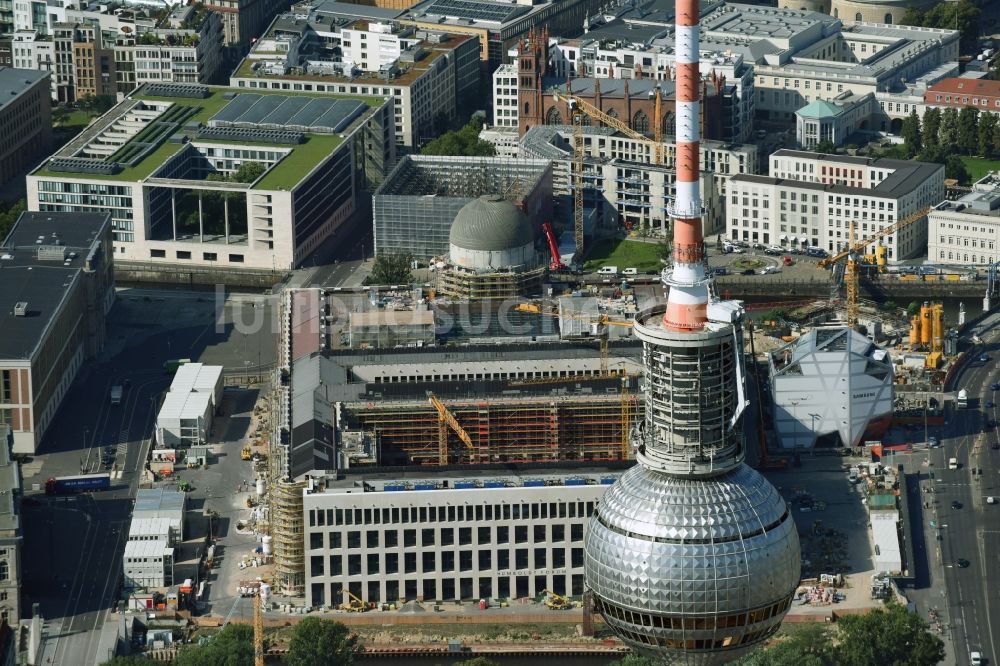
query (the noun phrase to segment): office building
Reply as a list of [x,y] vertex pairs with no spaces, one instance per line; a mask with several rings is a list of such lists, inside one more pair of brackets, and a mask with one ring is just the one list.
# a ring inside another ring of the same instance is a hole
[[541,223],[552,220],[552,172],[548,161],[531,159],[515,160],[491,157],[453,157],[412,155],[403,158],[374,194],[374,240],[376,253],[411,253],[415,258],[424,259],[448,255],[450,230],[457,214],[467,204],[481,196],[499,194],[515,203],[529,219],[537,236],[541,232]]
[[22,490],[19,463],[12,458],[13,436],[9,425],[0,424],[0,621],[16,626],[20,619],[22,549],[23,541],[21,518],[21,504]]
[[924,94],[923,100],[926,105],[941,108],[959,108],[970,107],[975,108],[982,112],[1000,113],[1000,81],[982,78],[975,79],[959,77],[942,79],[930,86]]
[[572,35],[578,32],[588,16],[599,10],[600,4],[597,0],[548,0],[512,3],[492,0],[422,0],[399,14],[397,21],[426,30],[463,34],[477,37],[485,74],[488,75],[504,62],[510,62],[509,50],[531,31],[548,31],[552,34]]
[[[778,150],[770,156],[770,176],[738,175],[731,178],[727,201],[727,237],[735,240],[796,248],[815,246],[832,253],[839,251],[849,238],[851,224],[855,225],[856,238],[865,238],[887,226],[925,211],[944,199],[944,168],[941,164],[824,154],[792,150]],[[927,223],[924,217],[881,240],[890,262],[922,255],[927,243]]]
[[43,72],[5,67],[0,67],[0,185],[14,178],[22,178],[25,172],[39,161],[50,150],[52,129],[51,112],[51,103],[48,92],[49,84],[49,74]]
[[113,257],[111,250],[111,223],[107,213],[22,213],[0,248],[0,291],[6,304],[0,324],[0,425],[12,429],[14,453],[33,455],[83,363],[97,356],[105,343],[105,318],[114,300]]
[[[658,124],[662,133],[669,135],[674,124],[676,100],[676,82],[672,80],[659,81],[651,78],[629,79],[558,76],[551,63],[549,34],[547,30],[531,31],[520,43],[517,50],[518,84],[518,129],[521,137],[533,126],[571,124],[571,113],[566,95],[570,94],[585,100],[606,114],[628,125],[633,131],[654,136]],[[700,90],[700,122],[704,127],[705,139],[725,140],[725,81],[713,74],[707,79],[702,79],[696,87]],[[584,123],[597,125],[599,121],[588,117]],[[656,104],[656,95],[660,95],[659,108]],[[655,116],[658,107],[661,117]]]
[[945,200],[934,206],[928,216],[928,247],[927,256],[930,262],[964,266],[976,265],[985,266],[1000,260],[998,248],[1000,241],[1000,177],[992,172],[976,183],[971,191],[955,200]]
[[[622,135],[610,128],[588,126],[583,129],[584,138],[583,147],[586,158],[583,177],[585,209],[594,211],[597,224],[605,230],[646,228],[654,232],[664,233],[666,229],[667,209],[676,191],[676,145],[672,140],[665,143],[664,165],[656,165],[651,144]],[[704,170],[700,178],[704,209],[705,234],[721,233],[725,229],[724,195],[729,179],[735,174],[756,173],[758,154],[756,146],[703,141],[700,152]],[[556,220],[571,220],[572,127],[543,125],[531,128],[520,141],[518,153],[522,158],[545,159],[552,161],[553,192],[558,206]]]
[[174,6],[166,16],[157,15],[142,7],[125,8],[112,5],[77,5],[64,2],[50,4],[42,17],[24,17],[12,38],[12,56],[15,66],[51,72],[52,98],[60,102],[75,102],[90,95],[99,96],[131,93],[137,86],[147,82],[218,83],[223,64],[223,50],[221,41],[222,21],[219,14],[208,10],[200,4]]
[[381,98],[293,95],[174,84],[149,84],[108,112],[28,176],[28,207],[38,211],[112,211],[116,260],[140,263],[162,274],[139,279],[156,279],[197,267],[214,274],[208,281],[240,280],[241,270],[265,277],[293,268],[350,218],[364,190],[379,182],[395,157],[389,105]]
[[571,471],[527,468],[455,473],[390,472],[378,474],[351,473],[343,476],[313,479],[303,497],[307,606],[336,606],[349,601],[347,591],[368,603],[381,603],[490,600],[494,602],[537,597],[548,591],[569,597],[583,597],[584,538],[593,512],[609,484],[619,476],[616,471],[579,466]]
[[[905,92],[908,82],[914,82],[946,65],[957,73],[959,34],[954,30],[854,22],[856,14],[835,16],[810,10],[810,0],[788,9],[717,1],[700,4],[700,58],[713,53],[743,56],[743,62],[754,67],[756,101],[753,106],[758,118],[790,122],[795,111],[818,99],[829,100],[848,92],[856,95]],[[600,42],[618,40],[668,45],[675,42],[674,14],[669,2],[660,0],[639,7],[625,4],[591,19],[583,38]]]
[[420,29],[390,21],[361,20],[326,11],[327,6],[335,3],[322,3],[305,14],[289,13],[275,19],[231,77],[231,86],[241,88],[382,96],[392,98],[395,140],[398,146],[413,150],[442,132],[474,103],[479,87],[479,47],[474,37]]
[[288,7],[288,3],[281,0],[207,0],[204,4],[205,8],[220,15],[222,19],[222,42],[231,57],[237,58],[245,54],[253,43],[263,32],[276,15]]

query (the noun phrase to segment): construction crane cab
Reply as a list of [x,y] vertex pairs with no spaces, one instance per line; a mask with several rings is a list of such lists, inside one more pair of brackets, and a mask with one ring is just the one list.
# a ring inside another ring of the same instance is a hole
[[572,607],[572,603],[568,599],[549,590],[543,590],[542,594],[549,594],[544,603],[549,609],[556,610],[565,610]]
[[339,607],[346,612],[364,612],[369,610],[369,606],[360,598],[349,590],[345,588],[343,591],[350,599]]

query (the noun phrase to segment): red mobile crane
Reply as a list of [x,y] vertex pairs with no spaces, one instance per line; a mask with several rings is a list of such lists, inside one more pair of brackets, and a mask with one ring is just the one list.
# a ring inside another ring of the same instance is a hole
[[542,224],[542,229],[546,237],[552,259],[549,268],[553,271],[563,270],[567,267],[562,263],[558,245],[553,229],[550,223],[546,222]]

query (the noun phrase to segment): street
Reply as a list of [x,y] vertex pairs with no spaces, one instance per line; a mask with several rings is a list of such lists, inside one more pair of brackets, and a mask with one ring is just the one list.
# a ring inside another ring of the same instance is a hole
[[[990,326],[980,334],[985,344],[974,350],[972,360],[954,377],[950,390],[966,389],[972,401],[968,409],[956,409],[944,428],[941,448],[931,450],[930,491],[923,495],[933,506],[926,519],[938,521],[943,539],[939,541],[931,536],[930,559],[942,564],[947,595],[940,607],[946,608],[956,652],[956,664],[968,664],[970,651],[978,651],[991,660],[998,659],[997,642],[993,621],[1000,621],[1000,591],[991,583],[997,549],[1000,544],[1000,516],[996,507],[985,502],[987,496],[1000,494],[1000,452],[991,447],[997,441],[996,408],[986,406],[1000,396],[990,390],[990,384],[997,380],[996,356],[1000,347],[1000,332],[995,328],[996,317]],[[948,458],[958,459],[959,469],[948,470]],[[977,359],[981,352],[991,356],[985,363]],[[930,535],[935,531],[928,528],[926,532]]]
[[[172,377],[163,371],[164,361],[179,357],[224,365],[229,372],[273,364],[276,353],[274,303],[267,297],[239,296],[218,303],[213,293],[145,290],[122,290],[108,320],[108,338],[102,357],[85,364],[67,394],[36,455],[24,461],[24,549],[22,557],[23,613],[27,616],[33,603],[39,603],[46,625],[44,653],[56,664],[93,664],[108,656],[96,654],[100,633],[118,597],[121,581],[121,559],[141,470],[148,457],[156,411]],[[44,493],[45,480],[51,477],[105,471],[101,453],[107,448],[114,453],[111,491],[73,496],[48,497]],[[121,404],[112,405],[109,398],[110,386],[117,384],[126,386]]]

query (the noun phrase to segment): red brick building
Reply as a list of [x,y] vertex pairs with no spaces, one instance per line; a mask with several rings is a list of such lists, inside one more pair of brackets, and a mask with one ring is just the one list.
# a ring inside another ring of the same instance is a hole
[[1000,113],[1000,81],[983,79],[969,79],[956,77],[942,80],[934,84],[925,92],[924,99],[926,105],[938,107],[953,107],[960,108],[968,106],[974,107],[982,111],[991,111],[995,113]]
[[[571,124],[571,115],[566,101],[562,96],[557,100],[556,95],[568,92],[589,102],[611,116],[628,123],[633,130],[653,136],[656,122],[661,123],[665,137],[674,135],[675,81],[659,81],[648,78],[621,79],[613,78],[586,78],[560,79],[550,75],[548,50],[549,32],[545,29],[531,32],[520,42],[518,63],[518,101],[519,135],[523,136],[530,127],[541,124],[556,125]],[[724,77],[713,78],[702,81],[701,106],[701,135],[703,139],[723,140]],[[658,87],[661,98],[661,118],[655,119],[655,95]]]

